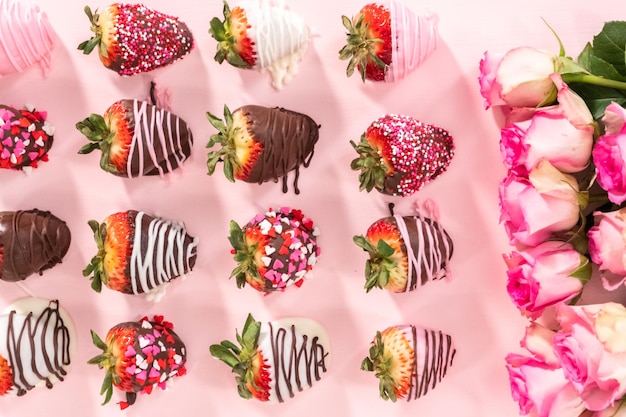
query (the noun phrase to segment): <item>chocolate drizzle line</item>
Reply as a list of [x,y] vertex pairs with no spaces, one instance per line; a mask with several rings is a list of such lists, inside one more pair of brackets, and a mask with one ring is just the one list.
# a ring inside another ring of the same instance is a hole
[[254,105],[246,105],[235,111],[242,111],[248,121],[248,130],[253,138],[263,146],[263,150],[260,154],[259,159],[251,169],[247,179],[248,182],[255,182],[260,184],[271,179],[277,182],[282,176],[282,190],[285,194],[288,190],[287,177],[288,172],[295,170],[294,184],[294,193],[299,194],[298,182],[300,165],[309,166],[314,153],[314,147],[319,138],[319,127],[311,117],[304,114],[278,107],[270,108]]
[[[452,340],[450,336],[446,335],[439,331],[424,329],[419,330],[423,332],[424,346],[418,346],[418,331],[415,326],[411,326],[413,341],[414,360],[409,392],[407,396],[407,401],[418,398],[427,394],[429,389],[434,389],[447,373],[448,368],[452,365],[456,350],[452,345]],[[423,349],[424,353],[424,358],[421,369],[419,369],[418,356],[419,349]]]
[[[70,337],[68,329],[60,316],[58,300],[53,300],[38,317],[34,317],[32,312],[27,314],[21,327],[15,321],[16,310],[12,310],[9,314],[7,333],[7,342],[8,360],[14,372],[13,377],[18,396],[24,395],[40,381],[44,381],[47,388],[52,388],[53,382],[48,374],[63,382],[66,372],[65,368],[71,364],[69,345],[70,347]],[[30,371],[35,374],[39,381],[29,381],[25,375],[24,368],[30,365]],[[46,368],[38,367],[37,357],[42,357]]]
[[[294,324],[287,329],[279,326],[275,331],[273,324],[269,322],[271,344],[274,363],[276,367],[274,386],[273,387],[279,402],[284,402],[283,395],[280,390],[280,381],[283,379],[287,387],[289,397],[295,396],[294,384],[298,392],[304,389],[302,378],[304,377],[304,383],[310,388],[314,381],[319,381],[322,373],[327,371],[325,360],[329,353],[325,351],[324,346],[318,343],[318,337],[314,337],[309,341],[308,335],[302,335],[302,342],[298,343],[296,330]],[[304,361],[305,367],[305,375],[300,375],[299,371],[301,361]],[[289,351],[286,351],[287,346],[290,346]]]

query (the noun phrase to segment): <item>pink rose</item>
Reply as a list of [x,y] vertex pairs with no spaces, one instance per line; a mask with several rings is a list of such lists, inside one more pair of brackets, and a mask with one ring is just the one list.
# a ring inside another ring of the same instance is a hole
[[524,338],[521,340],[520,345],[532,354],[533,358],[546,364],[555,367],[561,367],[554,352],[553,345],[553,339],[555,332],[547,327],[537,322],[533,321],[526,328]]
[[590,163],[594,130],[593,125],[593,118],[584,101],[564,84],[559,75],[555,74],[550,78],[558,88],[559,104],[552,106],[535,109],[521,108],[513,110],[507,117],[507,122],[501,132],[500,146],[505,165],[510,169],[522,164],[529,172],[542,159],[547,159],[554,167],[563,172],[570,173],[578,172],[586,168]]
[[626,110],[614,102],[607,107],[603,121],[607,128],[606,133],[598,138],[593,150],[593,161],[596,168],[597,180],[600,186],[608,192],[608,197],[611,202],[619,205],[626,200],[626,126],[624,122],[626,119]]
[[509,169],[522,164],[527,170],[531,170],[541,159],[547,159],[554,167],[563,172],[569,173],[578,172],[587,167],[590,161],[593,141],[593,128],[590,124],[579,128],[572,124],[560,106],[542,107],[534,113],[531,118],[505,126],[501,131],[501,137],[500,146],[505,164]]
[[602,309],[602,305],[574,306],[559,304],[556,309],[556,318],[562,328],[554,335],[554,346],[555,352],[561,363],[565,377],[570,381],[583,400],[587,409],[594,411],[600,411],[613,406],[620,401],[626,392],[626,353],[610,352],[599,339],[596,333],[596,320]]
[[511,245],[520,244],[530,246],[535,246],[549,238],[553,233],[566,231],[575,226],[579,219],[578,184],[575,178],[556,169],[547,160],[541,160],[526,178],[514,170],[510,170],[508,176],[500,183],[499,191],[501,215],[500,221],[504,223]]
[[[508,268],[507,273],[508,279],[507,290],[510,297],[521,312],[534,319],[538,318],[546,307],[553,305],[559,302],[570,300],[580,293],[584,284],[591,274],[591,267],[586,257],[580,255],[571,244],[560,241],[546,241],[537,246],[514,252],[505,258]],[[576,277],[572,277],[576,273]]]
[[556,97],[556,89],[550,77],[555,71],[555,56],[550,53],[529,47],[519,47],[509,51],[502,56],[485,53],[480,63],[480,71],[479,82],[481,89],[481,93],[485,100],[485,108],[505,104],[514,107],[535,107],[553,102]]
[[600,271],[608,271],[614,274],[626,277],[626,241],[625,237],[626,223],[626,207],[617,211],[609,212],[594,212],[594,219],[595,225],[591,227],[587,234],[589,242],[589,252],[592,261],[599,266]]
[[531,413],[539,417],[578,417],[584,409],[581,399],[570,382],[566,380],[561,369],[533,358],[510,353],[505,357],[507,370],[509,377],[511,393],[514,400],[518,402],[521,415],[527,415]]

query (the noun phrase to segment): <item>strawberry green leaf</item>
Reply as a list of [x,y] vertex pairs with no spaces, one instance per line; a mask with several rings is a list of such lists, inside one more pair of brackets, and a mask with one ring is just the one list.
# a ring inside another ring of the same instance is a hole
[[100,349],[105,350],[107,349],[107,345],[102,340],[92,329],[91,332],[91,336],[93,344]]
[[382,239],[380,239],[377,244],[376,250],[377,250],[380,255],[381,256],[386,258],[394,254],[394,249]]
[[222,361],[228,365],[232,368],[240,362],[238,357],[230,350],[220,344],[212,344],[209,349],[212,356]]
[[256,350],[258,344],[258,340],[260,332],[261,323],[256,321],[252,315],[253,314],[249,314],[244,325],[242,336],[242,347]]

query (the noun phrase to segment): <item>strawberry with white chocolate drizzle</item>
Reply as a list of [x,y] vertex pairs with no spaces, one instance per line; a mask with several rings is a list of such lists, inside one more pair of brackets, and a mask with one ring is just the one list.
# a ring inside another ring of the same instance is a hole
[[242,228],[235,221],[231,221],[229,241],[233,247],[231,252],[239,265],[231,272],[231,277],[235,277],[239,288],[244,287],[246,283],[250,285],[255,289],[267,293],[278,291],[284,291],[288,286],[293,285],[300,287],[305,279],[312,277],[312,268],[316,263],[321,250],[317,243],[318,229],[310,218],[305,217],[300,210],[284,207],[277,211],[270,208],[265,214],[258,214],[247,224]]
[[47,122],[47,112],[37,111],[34,107],[30,106],[20,110],[6,105],[0,105],[0,168],[29,171],[33,168],[37,168],[39,161],[48,161],[48,152],[52,145],[55,128]]
[[281,403],[319,381],[327,370],[330,362],[330,345],[327,331],[319,322],[306,318],[288,318],[263,323],[255,320],[249,313],[241,334],[237,332],[236,336],[239,346],[227,340],[210,346],[210,351],[213,356],[233,368],[238,387],[238,393],[242,398]]
[[106,217],[102,223],[92,220],[88,223],[93,232],[98,251],[83,271],[83,276],[90,276],[92,287],[96,292],[100,292],[103,284],[109,288],[127,294],[136,294],[147,293],[149,299],[157,301],[163,296],[167,285],[172,280],[191,272],[196,261],[198,239],[189,235],[183,224],[171,220],[154,217],[142,211],[130,210],[122,212],[114,213]]

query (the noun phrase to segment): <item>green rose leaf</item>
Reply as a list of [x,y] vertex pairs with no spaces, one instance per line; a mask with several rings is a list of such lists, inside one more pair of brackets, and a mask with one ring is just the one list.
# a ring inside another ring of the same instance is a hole
[[618,73],[622,75],[622,79],[626,79],[626,61],[625,57],[626,49],[626,21],[613,21],[605,23],[601,32],[593,38],[593,55],[605,61],[615,67]]

